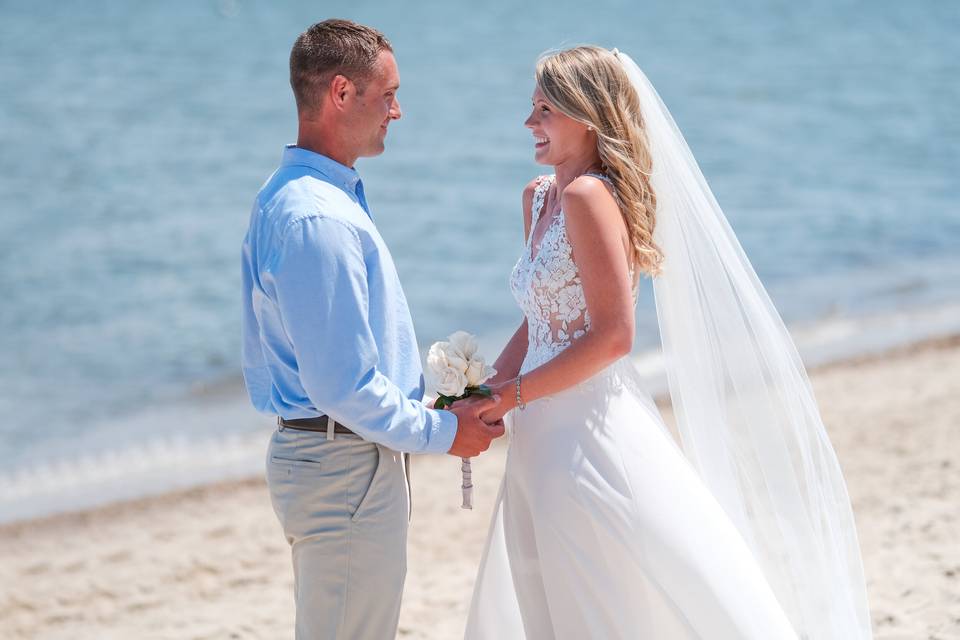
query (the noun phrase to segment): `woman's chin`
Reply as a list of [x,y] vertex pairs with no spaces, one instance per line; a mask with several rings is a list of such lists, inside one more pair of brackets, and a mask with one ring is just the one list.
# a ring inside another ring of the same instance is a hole
[[546,165],[552,165],[546,153],[538,150],[536,150],[534,154],[534,160],[537,164]]

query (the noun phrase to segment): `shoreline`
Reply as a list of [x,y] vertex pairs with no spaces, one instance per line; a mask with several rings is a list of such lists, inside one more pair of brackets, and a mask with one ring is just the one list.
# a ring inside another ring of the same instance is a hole
[[[272,510],[262,476],[256,475],[107,505],[0,525],[0,612],[0,625],[15,638],[153,638],[286,637],[292,627],[292,575],[288,548]],[[950,335],[810,368],[811,378],[829,434],[842,466],[855,512],[877,640],[899,640],[922,637],[943,640],[960,635],[960,523],[955,500],[960,491],[960,335]],[[410,530],[407,583],[398,638],[444,640],[461,635],[474,577],[505,457],[504,439],[474,462],[475,510],[460,510],[459,461],[445,456],[416,456],[413,471],[414,512]],[[658,400],[669,424],[669,408]]]
[[[65,446],[63,437],[49,443],[54,454],[25,463],[4,465],[0,473],[0,525],[62,512],[75,512],[122,500],[135,499],[222,481],[256,477],[263,470],[263,442],[273,428],[271,419],[252,410],[246,397],[241,377],[237,376],[193,384],[183,397],[94,424],[83,425]],[[838,316],[789,327],[802,358],[811,372],[890,354],[960,335],[960,303],[939,305],[864,316]],[[632,356],[651,396],[661,401],[667,387],[659,349],[639,346]],[[496,346],[491,335],[482,339],[484,352],[494,353]],[[37,442],[34,449],[43,450],[44,442]]]
[[[66,453],[0,470],[0,526],[62,512],[77,512],[118,501],[136,499],[223,481],[255,477],[262,472],[264,442],[273,428],[272,421],[250,408],[240,376],[197,384],[180,400],[146,408],[137,414],[119,416],[81,432]],[[790,328],[808,371],[813,372],[885,358],[928,345],[953,344],[960,334],[960,304],[951,304],[876,316],[830,318]],[[663,408],[667,386],[659,350],[637,350],[632,356],[649,392]]]
[[[192,483],[187,486],[154,492],[95,505],[85,508],[58,511],[27,518],[7,521],[0,520],[0,536],[14,529],[36,525],[51,525],[74,518],[88,518],[118,510],[128,506],[132,508],[143,508],[155,501],[165,501],[179,496],[188,497],[205,491],[228,490],[233,487],[265,486],[263,474],[257,471],[247,472],[240,471],[236,477],[215,479],[204,482]],[[909,358],[933,351],[960,349],[960,333],[924,339],[920,341],[897,346],[881,352],[858,355],[812,366],[807,369],[811,379],[839,370],[874,365],[897,359]],[[661,411],[671,412],[670,394],[665,390],[653,395],[654,400]],[[267,439],[272,431],[272,425],[269,431],[259,431],[245,436],[245,443],[262,441],[263,452],[266,451]],[[960,438],[960,425],[958,425],[958,438]],[[497,444],[504,444],[502,438]]]

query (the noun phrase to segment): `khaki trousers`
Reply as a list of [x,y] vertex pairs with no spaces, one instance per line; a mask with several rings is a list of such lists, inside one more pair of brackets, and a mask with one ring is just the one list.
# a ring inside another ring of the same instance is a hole
[[409,495],[403,455],[357,436],[337,434],[329,440],[326,433],[302,431],[280,427],[274,434],[267,453],[267,479],[273,507],[292,550],[297,640],[392,640],[396,635],[406,568],[406,546],[409,511]]

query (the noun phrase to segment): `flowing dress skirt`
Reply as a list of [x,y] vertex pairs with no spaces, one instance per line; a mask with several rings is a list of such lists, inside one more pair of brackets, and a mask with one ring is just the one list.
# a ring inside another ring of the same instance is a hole
[[552,396],[537,400],[505,416],[510,438],[506,468],[476,583],[465,636],[469,640],[623,639],[690,640],[785,640],[797,637],[747,545],[672,438],[650,396],[640,386],[628,357],[617,361],[587,381]]

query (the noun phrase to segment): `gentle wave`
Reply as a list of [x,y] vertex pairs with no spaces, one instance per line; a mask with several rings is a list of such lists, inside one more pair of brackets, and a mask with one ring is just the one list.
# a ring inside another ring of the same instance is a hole
[[264,455],[268,436],[266,431],[252,434],[226,436],[197,440],[182,436],[152,439],[147,442],[94,454],[82,454],[76,459],[42,463],[0,477],[0,522],[10,522],[62,512],[82,510],[118,501],[144,497],[219,481],[251,477],[263,473]]

